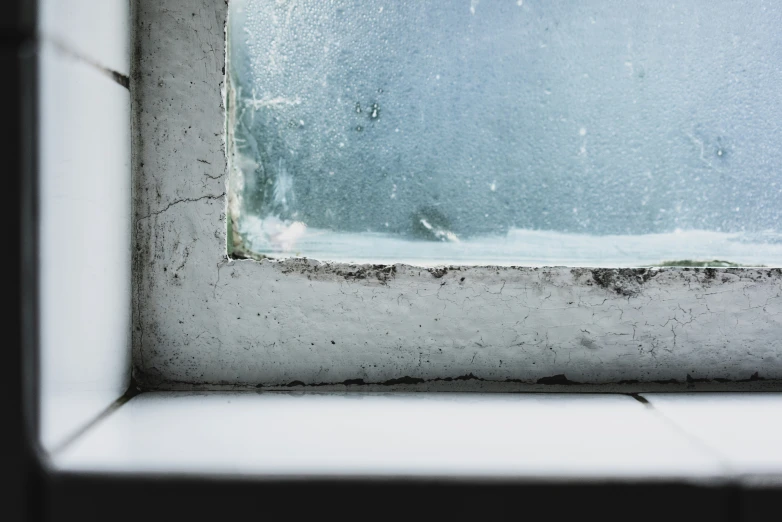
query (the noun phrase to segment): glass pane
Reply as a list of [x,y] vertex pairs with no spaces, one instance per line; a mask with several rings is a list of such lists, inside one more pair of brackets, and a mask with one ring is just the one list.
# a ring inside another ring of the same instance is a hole
[[309,257],[323,260],[431,265],[444,263],[516,265],[644,266],[662,263],[720,261],[748,265],[782,266],[782,3],[774,1],[696,0],[677,2],[606,0],[571,1],[511,0],[444,2],[360,0],[231,0],[229,23],[228,143],[231,167],[231,226],[235,253]]

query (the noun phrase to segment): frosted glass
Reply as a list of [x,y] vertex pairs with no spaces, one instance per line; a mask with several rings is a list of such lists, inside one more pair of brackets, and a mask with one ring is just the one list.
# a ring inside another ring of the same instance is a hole
[[695,0],[679,2],[600,0],[576,1],[473,1],[446,2],[357,0],[232,0],[229,19],[229,150],[232,168],[232,225],[237,250],[278,257],[305,256],[328,261],[618,266],[646,265],[675,260],[722,260],[740,264],[782,266],[782,30],[782,4],[773,1]]

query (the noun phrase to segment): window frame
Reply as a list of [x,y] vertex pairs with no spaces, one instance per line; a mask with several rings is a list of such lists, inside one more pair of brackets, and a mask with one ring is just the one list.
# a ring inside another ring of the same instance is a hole
[[134,238],[133,281],[133,374],[144,389],[203,389],[254,388],[269,390],[300,388],[382,390],[591,390],[652,391],[663,389],[776,389],[782,372],[782,321],[776,318],[782,292],[782,271],[775,268],[643,269],[494,267],[488,266],[422,268],[404,265],[357,265],[300,259],[241,259],[227,254],[227,215],[234,202],[230,201],[226,133],[226,35],[227,1],[138,2],[131,72],[133,135]]

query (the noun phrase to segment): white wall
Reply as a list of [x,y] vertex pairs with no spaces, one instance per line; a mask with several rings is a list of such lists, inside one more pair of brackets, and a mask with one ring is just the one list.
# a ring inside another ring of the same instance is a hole
[[39,36],[39,148],[40,201],[41,441],[46,450],[52,451],[96,417],[127,390],[130,373],[130,224],[131,210],[130,155],[130,92],[113,77],[129,74],[130,9],[128,0],[43,0],[40,7]]

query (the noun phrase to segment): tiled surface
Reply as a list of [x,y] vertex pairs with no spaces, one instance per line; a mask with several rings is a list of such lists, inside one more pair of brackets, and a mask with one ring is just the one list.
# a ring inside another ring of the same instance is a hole
[[689,478],[720,477],[725,469],[716,458],[635,399],[621,395],[489,394],[377,394],[193,393],[161,392],[138,395],[58,455],[54,464],[64,469],[269,475],[493,476],[539,478],[589,477],[648,478]]
[[700,441],[723,457],[733,473],[741,475],[748,474],[782,474],[782,393],[691,393],[687,394],[643,394],[654,409],[692,437]]
[[39,66],[40,82],[40,218],[42,441],[45,448],[51,449],[92,419],[126,390],[129,378],[130,250],[131,189],[130,184],[130,93],[98,69],[45,41],[41,45]]
[[40,22],[39,30],[43,37],[63,45],[74,52],[101,66],[129,76],[130,0],[41,0],[40,5]]

